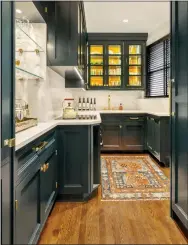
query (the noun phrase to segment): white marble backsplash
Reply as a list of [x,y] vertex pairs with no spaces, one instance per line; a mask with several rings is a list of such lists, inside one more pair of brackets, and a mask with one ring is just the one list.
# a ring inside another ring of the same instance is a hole
[[141,91],[87,91],[77,90],[79,91],[73,90],[72,92],[73,96],[76,100],[77,102],[79,97],[83,97],[88,98],[86,97],[92,98],[96,98],[96,106],[97,110],[103,110],[103,109],[108,107],[108,95],[112,96],[111,97],[111,106],[114,108],[119,108],[120,103],[122,103],[124,109],[127,110],[136,110],[137,108],[137,100],[143,97],[143,92]]

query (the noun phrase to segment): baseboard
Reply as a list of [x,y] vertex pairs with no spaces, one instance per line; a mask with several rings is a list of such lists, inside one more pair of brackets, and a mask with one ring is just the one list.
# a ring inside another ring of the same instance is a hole
[[185,237],[185,238],[187,241],[188,243],[188,231],[183,224],[179,218],[174,211],[171,211],[171,216],[172,218],[175,222],[178,228]]

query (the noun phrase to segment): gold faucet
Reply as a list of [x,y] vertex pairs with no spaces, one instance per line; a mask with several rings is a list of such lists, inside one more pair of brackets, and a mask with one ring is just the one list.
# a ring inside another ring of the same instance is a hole
[[111,97],[112,96],[108,95],[108,110],[112,109],[111,108]]

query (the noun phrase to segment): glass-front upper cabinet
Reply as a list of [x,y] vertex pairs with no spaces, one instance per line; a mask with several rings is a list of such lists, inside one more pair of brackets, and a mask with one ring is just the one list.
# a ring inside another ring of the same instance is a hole
[[120,88],[122,85],[122,71],[121,67],[122,63],[122,53],[123,53],[121,44],[108,44],[106,48],[107,50],[106,58],[107,60],[106,65],[107,63],[106,70],[107,70],[106,75],[106,81],[105,85],[108,86],[110,87],[108,88]]
[[89,83],[90,87],[103,87],[104,83],[104,45],[100,44],[98,45],[89,45],[88,68],[88,75]]
[[143,44],[144,43],[140,43],[132,42],[133,43],[128,43],[126,46],[127,53],[126,58],[127,63],[128,77],[126,83],[126,87],[134,89],[135,88],[143,88],[143,84],[144,76],[145,76],[143,66],[144,60],[143,58],[145,51]]

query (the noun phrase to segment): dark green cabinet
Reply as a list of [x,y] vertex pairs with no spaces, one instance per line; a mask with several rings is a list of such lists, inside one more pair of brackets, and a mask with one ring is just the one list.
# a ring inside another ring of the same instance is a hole
[[188,61],[188,55],[187,57],[188,48],[187,44],[188,40],[188,31],[187,27],[188,23],[188,1],[172,1],[171,4],[171,48],[172,52],[171,59],[172,57],[171,65],[171,77],[173,80],[171,81],[172,89],[172,115],[171,119],[172,127],[171,135],[172,139],[172,167],[171,176],[172,180],[171,193],[171,211],[172,217],[179,221],[184,228],[184,230],[188,235],[188,165],[188,151],[187,147],[188,123],[188,85],[187,81],[188,73],[187,65]]
[[86,62],[86,47],[87,33],[84,8],[83,2],[75,1],[43,1],[37,2],[33,1],[35,5],[40,12],[47,24],[47,62],[50,67],[62,75],[66,69],[61,68],[64,66],[76,66],[83,77],[85,76]]
[[93,191],[100,183],[100,125],[90,125],[78,126],[66,126],[58,127],[58,151],[59,155],[58,160],[59,172],[58,170],[59,186],[59,198],[63,199],[68,196],[74,195],[79,196],[82,200],[88,197]]
[[1,136],[1,198],[1,244],[13,244],[13,228],[12,224],[13,216],[13,180],[12,176],[14,163],[14,147],[10,148],[5,144],[5,140],[11,139],[15,137],[14,126],[14,89],[15,83],[14,60],[14,32],[15,34],[14,25],[14,1],[0,1],[0,23],[1,21],[0,30],[1,38],[0,53],[1,65],[0,69],[1,77],[1,109],[0,107],[1,118],[0,122],[1,130],[0,134]]
[[156,157],[159,161],[160,159],[160,120],[152,117],[147,117],[147,140],[146,142],[148,150],[152,152]]
[[40,230],[40,175],[40,169],[39,169],[35,172],[31,173],[16,187],[15,192],[15,244],[23,244],[36,243],[35,239]]
[[140,89],[144,89],[145,82],[146,64],[145,66],[146,50],[145,52],[146,46],[147,34],[140,35],[138,34],[133,34],[130,36],[125,34],[117,33],[116,34],[88,33],[88,57],[87,61],[88,75],[88,89],[121,90],[134,89],[132,90]]
[[122,148],[122,127],[121,122],[114,122],[109,120],[109,122],[104,121],[104,123],[102,123],[102,135],[103,143],[102,150],[121,150]]
[[85,126],[77,126],[71,127],[68,126],[64,128],[59,128],[58,133],[58,151],[60,156],[59,161],[59,179],[60,183],[59,192],[61,194],[81,194],[88,193],[90,189],[89,178],[88,174],[90,169],[91,154],[90,143],[91,138],[89,127]]
[[41,222],[42,222],[47,218],[53,204],[55,200],[55,198],[57,194],[58,181],[57,176],[57,154],[55,151],[52,156],[43,164],[41,165],[40,178],[40,206]]
[[170,156],[170,125],[169,118],[167,117],[161,117],[151,116],[147,116],[147,131],[146,142],[147,150],[153,154],[159,161],[164,163],[167,166],[169,166]]
[[122,148],[123,150],[132,151],[143,151],[145,147],[144,143],[145,133],[145,125],[144,118],[140,120],[139,121],[139,117],[129,117],[125,123],[123,125],[123,129],[122,144]]

